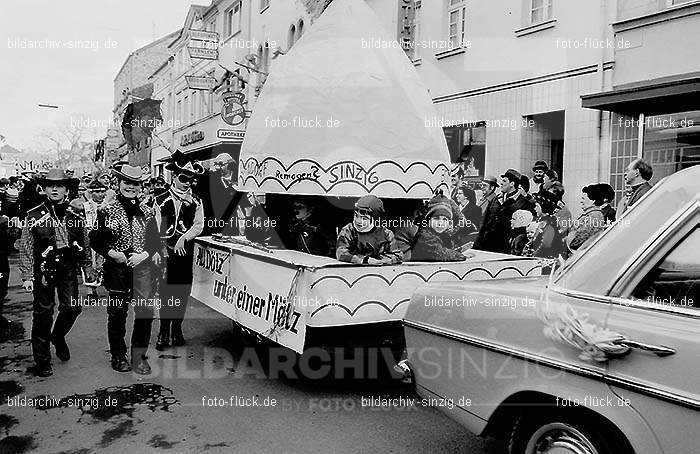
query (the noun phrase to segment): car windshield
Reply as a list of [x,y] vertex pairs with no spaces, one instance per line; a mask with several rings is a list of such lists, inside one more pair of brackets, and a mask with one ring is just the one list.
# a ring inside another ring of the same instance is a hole
[[641,246],[654,237],[664,224],[668,221],[686,204],[700,193],[700,167],[693,167],[677,173],[660,181],[638,202],[621,216],[617,221],[603,232],[583,250],[578,251],[570,257],[555,275],[555,282],[557,286],[598,294],[606,294],[614,282],[623,266]]

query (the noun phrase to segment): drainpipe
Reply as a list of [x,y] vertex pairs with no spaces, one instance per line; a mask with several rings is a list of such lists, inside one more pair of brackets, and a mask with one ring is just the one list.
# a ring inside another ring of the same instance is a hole
[[[607,175],[603,175],[603,168],[609,168],[610,162],[610,157],[607,158],[607,164],[602,161],[602,157],[608,154],[602,152],[604,144],[603,137],[603,124],[604,114],[602,110],[598,110],[598,144],[597,149],[599,154],[598,157],[599,163],[597,172],[598,176],[597,181],[608,181],[610,173],[608,169]],[[604,65],[606,54],[606,46],[601,46],[597,72],[598,70],[598,84],[601,92],[605,91],[605,84]],[[605,42],[607,32],[608,4],[607,0],[600,0],[601,4],[600,36],[601,42]],[[609,121],[609,132],[611,133],[611,125]]]

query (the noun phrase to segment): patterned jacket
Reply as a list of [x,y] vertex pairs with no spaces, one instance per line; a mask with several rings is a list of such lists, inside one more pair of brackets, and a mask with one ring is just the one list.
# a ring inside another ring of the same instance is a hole
[[343,227],[338,237],[337,242],[336,256],[338,260],[356,264],[363,264],[367,258],[382,259],[392,264],[402,263],[402,255],[397,246],[394,239],[394,235],[390,230],[380,226],[373,228],[370,232],[360,233],[355,229],[352,222]]
[[90,232],[90,245],[94,250],[105,258],[104,267],[104,287],[111,291],[129,291],[133,283],[131,272],[124,264],[119,264],[108,256],[109,249],[124,253],[128,256],[146,251],[151,255],[160,251],[160,240],[155,219],[149,211],[145,211],[140,207],[129,207],[134,216],[129,216],[121,198],[117,198],[109,204],[98,210],[96,227]]

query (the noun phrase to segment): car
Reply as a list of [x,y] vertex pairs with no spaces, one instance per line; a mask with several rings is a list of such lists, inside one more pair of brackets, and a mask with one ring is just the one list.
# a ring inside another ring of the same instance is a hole
[[644,197],[549,276],[446,283],[427,283],[415,289],[404,320],[407,354],[400,366],[406,380],[414,382],[417,394],[474,433],[507,439],[510,453],[639,453],[697,453],[700,440],[700,266],[700,166],[686,168],[661,180]]

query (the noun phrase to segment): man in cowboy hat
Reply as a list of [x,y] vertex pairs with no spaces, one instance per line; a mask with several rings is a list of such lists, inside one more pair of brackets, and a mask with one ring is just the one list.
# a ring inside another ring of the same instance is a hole
[[[161,260],[159,252],[160,246],[156,221],[148,210],[143,211],[138,197],[144,177],[141,169],[127,164],[121,164],[114,167],[112,172],[119,179],[116,199],[98,211],[96,226],[90,233],[90,240],[92,248],[105,258],[103,269],[103,286],[109,291],[108,320],[108,336],[112,368],[119,372],[126,372],[131,370],[143,376],[152,373],[145,354],[149,346],[153,316],[153,300],[152,269],[151,262],[158,266]],[[131,340],[131,364],[126,360],[127,349],[125,341],[126,321],[130,304],[134,307],[135,316]]]
[[[29,211],[23,229],[20,256],[21,262],[20,269],[25,291],[34,293],[31,340],[34,359],[36,364],[34,372],[39,376],[52,376],[50,342],[54,344],[57,357],[63,361],[70,360],[70,353],[65,338],[82,310],[78,303],[78,268],[82,265],[86,271],[86,275],[92,276],[89,251],[85,239],[84,222],[68,208],[67,198],[68,186],[70,179],[62,169],[50,169],[45,177],[39,181],[46,195],[45,201]],[[55,292],[59,302],[58,315],[54,324],[53,315],[55,303]]]
[[165,167],[174,173],[170,190],[157,196],[155,206],[156,218],[159,222],[159,232],[165,247],[166,271],[161,287],[160,326],[156,349],[161,351],[171,346],[184,346],[185,340],[182,331],[182,325],[192,284],[192,268],[194,247],[193,240],[202,233],[204,226],[204,212],[201,200],[192,194],[192,184],[195,178],[203,174],[204,170],[200,164],[189,162],[185,164],[174,161]]

